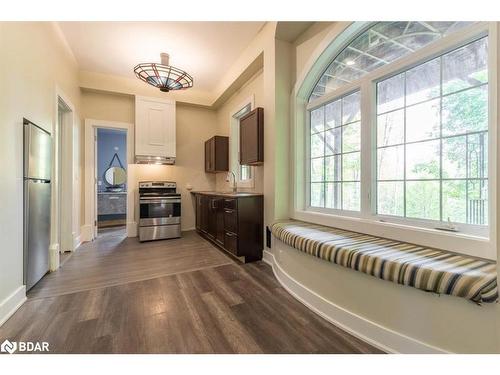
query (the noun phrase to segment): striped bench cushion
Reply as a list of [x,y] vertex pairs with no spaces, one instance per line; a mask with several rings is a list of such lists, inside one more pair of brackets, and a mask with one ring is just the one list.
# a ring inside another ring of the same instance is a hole
[[273,224],[271,229],[274,236],[292,247],[311,255],[382,279],[417,288],[425,291],[462,297],[478,303],[484,302],[488,303],[498,301],[496,263],[475,258],[459,255],[444,251],[334,228],[297,221],[287,221]]

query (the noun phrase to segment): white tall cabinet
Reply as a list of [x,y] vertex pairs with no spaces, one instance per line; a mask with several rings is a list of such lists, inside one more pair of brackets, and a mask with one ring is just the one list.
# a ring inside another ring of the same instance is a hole
[[141,163],[159,163],[174,164],[176,155],[176,114],[175,101],[173,100],[136,96],[135,101],[136,116],[135,127],[135,150],[136,162]]

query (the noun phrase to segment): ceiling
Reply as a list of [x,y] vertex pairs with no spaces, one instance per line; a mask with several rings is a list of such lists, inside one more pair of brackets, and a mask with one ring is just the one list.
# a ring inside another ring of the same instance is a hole
[[170,64],[188,72],[194,79],[194,87],[207,92],[213,90],[219,81],[232,64],[260,30],[266,22],[59,22],[60,28],[75,56],[81,70],[134,78],[133,68],[137,63],[160,62],[160,52],[170,53]]

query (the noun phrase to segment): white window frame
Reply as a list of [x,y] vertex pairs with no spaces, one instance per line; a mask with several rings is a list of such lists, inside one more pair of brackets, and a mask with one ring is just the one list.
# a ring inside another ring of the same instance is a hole
[[[363,209],[362,203],[363,191],[363,184],[361,181],[363,177],[363,170],[361,166],[360,175],[360,211],[311,206],[310,202],[311,170],[310,143],[311,145],[310,119],[310,115],[313,110],[326,105],[356,92],[359,91],[361,95],[361,106],[362,104],[362,97],[361,86],[355,84],[353,85],[347,85],[342,87],[334,92],[336,95],[326,102],[312,106],[307,106],[307,120],[306,127],[307,131],[306,136],[306,155],[308,159],[306,166],[306,181],[307,181],[305,189],[306,193],[306,204],[307,210],[316,212],[354,217],[359,217]],[[362,112],[361,110],[360,129],[360,135],[362,140],[363,124]],[[362,157],[363,159],[361,148],[360,151],[361,164],[363,164]]]
[[[308,103],[304,98],[297,98],[295,115],[298,126],[296,130],[302,130],[305,161],[303,164],[304,172],[296,171],[295,176],[302,176],[302,187],[296,187],[293,214],[295,218],[359,231],[362,222],[364,231],[373,234],[436,247],[489,259],[496,259],[496,250],[493,245],[496,240],[496,151],[497,131],[495,125],[497,121],[497,28],[496,23],[479,22],[435,41],[415,52],[387,65],[381,67],[367,74],[360,79]],[[439,221],[412,219],[381,215],[376,215],[376,174],[376,151],[376,83],[384,79],[423,63],[484,36],[488,36],[488,114],[489,118],[488,137],[488,226],[479,226],[467,224],[457,224],[459,233],[445,232],[435,229]],[[361,210],[358,212],[310,207],[310,167],[309,163],[310,111],[349,93],[360,89],[361,96]],[[299,165],[297,156],[301,154],[296,152],[295,165]],[[301,203],[295,199],[300,196],[305,200]],[[300,140],[295,137],[296,147],[300,145]],[[300,179],[295,182],[300,184]]]
[[250,166],[250,172],[251,178],[243,180],[241,177],[241,170],[239,162],[239,119],[235,116],[246,107],[250,106],[250,112],[255,108],[255,96],[253,94],[231,110],[229,114],[230,132],[230,171],[234,171],[236,178],[236,184],[238,188],[255,188],[255,167]]

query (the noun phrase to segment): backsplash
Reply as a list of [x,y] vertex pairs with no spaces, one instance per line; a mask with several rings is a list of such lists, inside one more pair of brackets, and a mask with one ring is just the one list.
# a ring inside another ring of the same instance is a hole
[[[238,191],[245,191],[259,193],[263,193],[263,175],[264,169],[262,165],[253,167],[254,179],[254,188],[242,187],[238,187]],[[226,182],[227,173],[216,173],[216,186],[215,191],[228,191],[232,189],[231,182]]]

